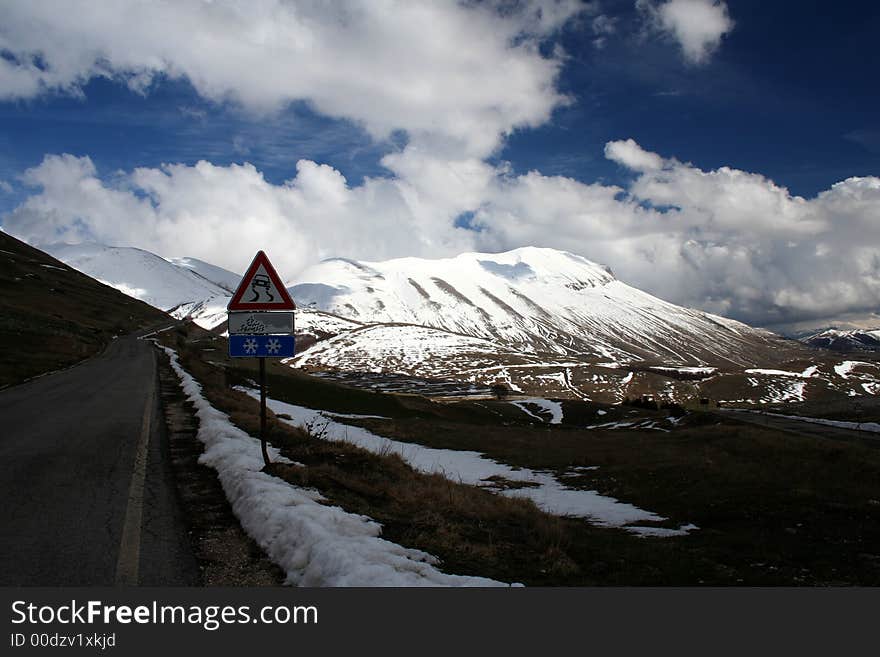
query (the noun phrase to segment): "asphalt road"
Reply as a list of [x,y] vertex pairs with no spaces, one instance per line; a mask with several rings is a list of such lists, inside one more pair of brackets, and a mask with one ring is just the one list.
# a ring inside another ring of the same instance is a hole
[[837,427],[788,418],[766,413],[755,413],[743,410],[729,409],[719,409],[718,412],[741,421],[748,423],[806,436],[830,439],[861,442],[863,444],[874,447],[880,447],[880,434]]
[[72,368],[0,392],[0,585],[38,585],[43,586],[198,585],[198,568],[191,551],[176,497],[158,400],[156,359],[151,343],[124,336],[114,341],[103,353]]

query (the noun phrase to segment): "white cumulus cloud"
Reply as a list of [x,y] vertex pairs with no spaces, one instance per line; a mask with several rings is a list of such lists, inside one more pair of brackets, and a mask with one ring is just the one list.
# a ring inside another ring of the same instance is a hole
[[[764,176],[726,167],[708,170],[645,150],[633,140],[607,143],[606,154],[637,174],[626,188],[531,172],[518,176],[480,160],[434,158],[410,149],[385,157],[394,177],[368,179],[354,187],[334,168],[303,159],[297,163],[295,176],[281,185],[270,184],[253,165],[165,165],[102,178],[88,158],[50,156],[22,177],[36,192],[4,218],[4,229],[36,243],[88,240],[147,248],[164,255],[191,255],[240,272],[257,249],[266,249],[285,277],[294,278],[299,271],[323,257],[340,256],[371,260],[411,255],[433,257],[473,250],[505,250],[529,244],[570,250],[611,266],[621,279],[667,299],[761,325],[781,325],[876,310],[880,282],[880,177],[848,178],[808,200],[793,194]],[[471,212],[473,230],[456,227],[456,217]]]
[[660,169],[663,164],[662,158],[658,155],[645,150],[632,139],[607,142],[604,150],[606,158],[616,162],[627,168],[638,171],[646,171]]
[[733,29],[734,23],[730,16],[726,3],[722,0],[666,0],[658,4],[650,0],[637,0],[636,6],[646,17],[651,28],[668,36],[678,43],[686,60],[694,64],[704,64],[719,46],[723,37]]
[[362,185],[352,188],[336,169],[307,160],[298,161],[295,176],[281,185],[270,184],[252,164],[219,166],[203,161],[191,166],[177,164],[154,168],[143,168],[102,180],[89,157],[47,155],[41,164],[25,172],[23,182],[40,189],[3,219],[3,229],[35,243],[96,241],[116,245],[135,245],[165,255],[190,255],[241,272],[254,252],[265,249],[289,276],[321,258],[335,256],[385,258],[406,253],[422,255],[457,252],[472,247],[472,234],[461,229],[450,230],[442,220],[446,212],[429,199],[423,199],[403,181],[391,178],[367,179]]
[[597,184],[589,185],[558,176],[546,177],[535,172],[509,181],[477,215],[484,228],[480,238],[494,248],[536,244],[571,250],[612,266],[620,278],[669,300],[762,325],[782,326],[801,321],[875,311],[880,294],[880,177],[853,177],[838,183],[811,199],[800,198],[762,175],[725,167],[707,170],[650,152],[629,140],[606,144],[606,155],[639,174],[626,190]]
[[533,0],[512,4],[503,2],[465,3],[406,0],[350,0],[343,2],[318,2],[307,0],[233,0],[164,2],[67,0],[62,7],[52,0],[29,0],[4,3],[0,48],[10,56],[0,59],[0,99],[30,98],[45,92],[80,94],[87,80],[101,76],[125,81],[132,89],[144,94],[157,76],[187,79],[201,96],[216,102],[234,102],[258,113],[275,112],[293,101],[305,100],[321,113],[355,121],[380,140],[396,130],[405,130],[413,140],[442,138],[459,151],[483,157],[499,145],[501,137],[516,128],[542,124],[565,98],[555,90],[561,59],[540,54],[538,44],[586,6],[575,0]]

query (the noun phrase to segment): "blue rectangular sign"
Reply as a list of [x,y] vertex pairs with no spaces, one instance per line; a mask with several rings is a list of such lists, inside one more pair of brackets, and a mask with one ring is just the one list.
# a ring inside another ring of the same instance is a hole
[[279,358],[292,357],[294,353],[294,335],[230,335],[228,339],[229,343],[229,357],[262,357]]

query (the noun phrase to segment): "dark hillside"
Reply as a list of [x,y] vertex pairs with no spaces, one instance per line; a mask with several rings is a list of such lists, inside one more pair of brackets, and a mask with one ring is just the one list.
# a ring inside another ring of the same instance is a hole
[[170,319],[164,312],[130,297],[75,270],[45,253],[0,231],[0,387],[18,383],[34,376],[68,366],[97,353],[116,336],[161,323]]

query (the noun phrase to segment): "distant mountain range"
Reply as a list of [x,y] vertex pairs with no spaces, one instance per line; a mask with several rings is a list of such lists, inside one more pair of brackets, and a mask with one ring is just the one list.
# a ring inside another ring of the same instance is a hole
[[[880,392],[880,368],[866,362],[841,361],[799,342],[725,318],[663,301],[617,280],[609,269],[565,251],[529,247],[498,254],[468,253],[445,259],[402,258],[377,263],[332,258],[313,266],[286,285],[297,304],[297,354],[288,364],[316,374],[343,379],[353,385],[434,394],[468,394],[501,384],[514,393],[612,401],[647,395],[670,400],[702,397],[745,404]],[[219,333],[225,331],[226,305],[241,276],[193,258],[168,259],[137,249],[86,244],[46,246],[48,251],[71,266],[148,303]]]
[[844,352],[857,351],[880,351],[880,329],[870,330],[855,329],[851,330],[839,330],[831,328],[800,339],[802,342],[810,346]]

